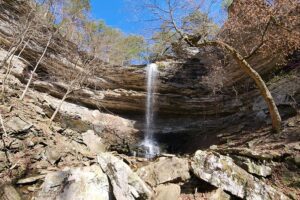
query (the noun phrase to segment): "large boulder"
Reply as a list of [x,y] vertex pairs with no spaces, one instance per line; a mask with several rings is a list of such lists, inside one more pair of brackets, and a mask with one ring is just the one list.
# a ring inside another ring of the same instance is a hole
[[19,194],[13,186],[9,185],[5,185],[1,187],[0,188],[0,200],[21,200],[21,198]]
[[271,175],[272,171],[271,167],[268,166],[262,163],[257,163],[249,158],[245,157],[238,156],[234,156],[233,159],[235,160],[236,164],[243,168],[244,169],[248,172],[257,176],[266,177]]
[[181,189],[179,185],[173,184],[169,184],[167,185],[159,185],[155,190],[155,195],[154,199],[157,200],[179,200],[180,198]]
[[234,163],[234,161],[229,157],[221,155],[217,153],[198,150],[195,154],[192,161],[191,166],[193,173],[199,178],[210,183],[211,184],[241,198],[249,200],[284,200],[289,198],[279,191],[253,176],[243,169]]
[[19,117],[13,117],[7,121],[6,124],[8,131],[14,133],[19,133],[24,132],[28,130],[32,127],[32,124],[29,123],[25,121]]
[[109,191],[110,191],[108,179],[99,166],[94,165],[90,167],[76,168],[62,171],[51,173],[46,176],[45,181],[42,186],[42,190],[37,193],[36,200],[89,200],[94,199],[105,200],[109,200],[110,196]]
[[103,153],[98,156],[98,161],[102,169],[107,175],[113,188],[113,193],[116,200],[125,200],[146,199],[150,199],[152,195],[152,192],[139,176],[130,169],[130,167],[121,160],[109,153]]
[[231,196],[223,191],[223,190],[219,188],[220,189],[218,189],[213,192],[212,193],[209,198],[211,200],[230,200],[231,198]]
[[90,151],[94,154],[102,153],[105,152],[106,148],[106,146],[100,137],[96,135],[94,131],[92,130],[88,130],[88,131],[82,134],[82,138],[84,143],[86,144]]
[[137,174],[146,182],[153,187],[157,185],[174,181],[185,181],[189,179],[190,177],[188,160],[186,159],[174,157],[170,158],[162,157],[157,162],[153,163],[150,164],[144,167],[138,169]]

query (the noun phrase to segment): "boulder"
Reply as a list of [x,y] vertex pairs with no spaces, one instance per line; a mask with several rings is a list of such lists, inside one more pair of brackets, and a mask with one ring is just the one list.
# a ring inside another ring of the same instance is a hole
[[247,160],[243,161],[242,167],[247,171],[252,174],[259,176],[264,177],[270,176],[272,172],[272,169],[268,166],[261,164],[262,165],[257,164],[253,161],[249,160],[251,159],[245,159]]
[[19,194],[13,186],[9,185],[5,185],[0,188],[0,200],[21,200],[21,198]]
[[58,149],[54,147],[47,147],[45,151],[45,157],[50,164],[53,165],[56,163],[60,160],[62,156],[60,151],[58,151]]
[[298,154],[294,156],[293,159],[295,164],[300,168],[300,154],[299,156]]
[[7,160],[7,159],[6,155],[4,151],[0,151],[0,162],[6,162]]
[[[23,73],[26,68],[27,67],[25,62],[23,62],[24,60],[23,61],[19,58],[16,56],[14,56],[12,60],[10,58],[7,63],[11,61],[12,65],[11,74],[12,74],[17,77],[20,78],[23,76]],[[0,49],[0,59],[1,61],[7,56],[8,52],[2,49]]]
[[137,170],[137,174],[147,183],[153,187],[157,186],[157,185],[174,181],[185,181],[189,179],[190,177],[188,160],[186,159],[174,157],[169,158],[163,157],[156,162],[150,164]]
[[221,189],[220,188],[216,190],[211,194],[212,195],[208,198],[211,200],[230,200],[231,198],[232,197]]
[[25,121],[18,117],[13,117],[10,119],[5,123],[7,128],[9,132],[16,133],[24,132],[25,131],[29,130],[32,126],[33,125]]
[[155,190],[155,195],[154,199],[157,200],[178,200],[180,199],[180,195],[181,191],[180,186],[175,184],[170,184],[166,185],[159,185]]
[[98,156],[98,161],[102,169],[108,176],[113,189],[113,193],[116,200],[125,200],[146,199],[150,199],[152,195],[152,192],[139,176],[130,169],[130,167],[121,160],[109,153],[103,153]]
[[198,150],[195,154],[192,161],[191,166],[193,173],[199,178],[210,183],[211,184],[234,195],[244,199],[251,200],[284,200],[289,198],[276,189],[268,185],[262,181],[253,176],[243,169],[234,163],[234,162],[231,158],[227,156],[223,156],[217,153]]
[[108,200],[110,199],[109,188],[109,184],[107,176],[104,174],[99,166],[94,165],[89,167],[69,169],[67,170],[51,173],[46,175],[45,181],[42,186],[42,190],[37,193],[36,200],[91,200],[91,199]]
[[88,131],[82,134],[83,141],[87,146],[91,152],[91,153],[96,154],[102,153],[105,152],[106,148],[106,147],[102,140],[99,136],[97,136],[93,130],[88,130]]
[[252,159],[242,156],[236,156],[234,155],[230,157],[232,157],[236,164],[244,169],[248,172],[257,176],[264,177],[270,176],[272,172],[272,171],[271,167],[270,167],[265,164],[264,165],[261,161],[260,163],[255,161]]

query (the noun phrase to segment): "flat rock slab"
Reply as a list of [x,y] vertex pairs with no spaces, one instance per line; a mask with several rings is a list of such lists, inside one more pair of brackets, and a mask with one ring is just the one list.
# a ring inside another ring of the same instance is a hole
[[133,200],[137,199],[141,200],[146,199],[150,199],[152,195],[152,192],[138,175],[131,170],[130,167],[121,160],[109,153],[103,153],[98,155],[98,161],[101,167],[104,172],[109,178],[111,184],[113,188],[113,193],[116,200]]
[[195,175],[199,178],[203,180],[208,182],[213,185],[241,198],[249,200],[285,200],[289,198],[279,191],[253,176],[243,169],[234,163],[234,161],[229,157],[221,155],[217,153],[198,150],[195,154],[191,166],[192,170]]
[[17,181],[16,184],[25,184],[34,183],[40,180],[45,178],[45,175],[38,175],[40,176],[36,176],[24,178]]
[[29,130],[32,126],[33,125],[25,121],[18,117],[14,117],[12,118],[5,123],[6,127],[7,128],[9,132],[16,133],[24,132],[25,131]]
[[153,163],[139,169],[138,168],[137,174],[146,182],[153,187],[157,186],[157,185],[174,181],[185,181],[189,179],[190,177],[188,160],[186,159],[174,157],[167,158],[165,157],[161,157],[157,162]]
[[99,166],[94,165],[90,167],[76,168],[62,171],[51,173],[46,176],[45,181],[42,186],[42,190],[38,192],[38,193],[35,199],[38,200],[93,200],[110,200],[110,191],[108,179]]

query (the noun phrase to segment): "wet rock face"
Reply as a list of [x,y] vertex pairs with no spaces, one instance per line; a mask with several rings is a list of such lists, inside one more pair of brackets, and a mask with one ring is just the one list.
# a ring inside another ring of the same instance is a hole
[[199,178],[208,182],[217,187],[229,192],[234,195],[244,199],[251,200],[281,200],[290,199],[282,193],[278,191],[274,188],[266,184],[262,181],[254,177],[238,166],[234,162],[230,157],[220,155],[216,153],[210,152],[200,151],[200,150],[196,152],[191,165],[193,173]]

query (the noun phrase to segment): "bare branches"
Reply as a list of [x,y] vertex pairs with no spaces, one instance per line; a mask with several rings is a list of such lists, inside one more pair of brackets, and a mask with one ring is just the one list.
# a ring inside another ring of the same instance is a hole
[[[234,1],[230,9],[229,18],[225,24],[221,38],[241,51],[245,59],[248,59],[254,56],[258,57],[261,59],[273,56],[277,63],[278,64],[282,63],[286,60],[286,56],[295,50],[300,48],[300,43],[299,36],[300,38],[299,23],[300,19],[299,8],[299,1],[295,0],[280,0],[265,2],[267,1],[249,0],[242,0],[238,1]],[[245,50],[241,48],[242,44],[247,44]],[[244,37],[238,37],[241,32]]]
[[29,86],[30,86],[33,79],[33,77],[37,69],[45,55],[47,51],[51,41],[53,37],[53,34],[51,34],[44,49],[42,54],[39,59],[30,75],[30,77],[24,90],[21,96],[20,95],[20,100],[23,100],[29,88]]
[[[191,47],[196,47],[201,48],[209,46],[217,47],[222,49],[226,52],[230,54],[245,73],[252,79],[253,79],[266,103],[269,109],[272,121],[273,128],[276,132],[280,132],[281,128],[281,118],[276,105],[272,96],[265,83],[259,74],[252,67],[245,59],[250,57],[259,51],[266,41],[267,34],[274,16],[267,14],[272,13],[263,3],[258,2],[255,0],[250,1],[250,9],[252,11],[258,8],[259,12],[260,10],[267,9],[265,13],[262,13],[262,22],[258,22],[261,24],[267,19],[268,19],[266,24],[260,33],[261,33],[259,41],[255,41],[254,44],[259,43],[251,49],[249,54],[245,57],[239,52],[238,48],[234,48],[234,47],[225,41],[221,38],[213,40],[206,35],[208,27],[203,24],[201,24],[204,30],[200,35],[193,36],[178,27],[175,20],[174,15],[175,10],[170,0],[166,0],[168,6],[169,22],[172,26],[173,30],[180,35],[180,40],[184,41]],[[235,19],[231,20],[235,23],[232,23],[229,18],[229,22],[231,22],[231,26],[230,26],[233,31],[239,30],[240,31],[250,31],[250,35],[256,27],[252,25],[250,20],[247,25],[244,21],[241,23]],[[247,15],[249,13],[240,13],[243,15]],[[242,16],[242,20],[248,19]],[[236,35],[240,36],[239,34]]]
[[175,21],[174,14],[174,9],[171,4],[171,0],[167,0],[168,8],[168,13],[170,17],[171,25],[172,23],[173,27],[178,34],[179,32],[179,36],[180,34],[181,39],[184,38],[184,34],[181,29],[180,30]]
[[262,32],[261,36],[261,40],[259,44],[251,50],[251,51],[248,55],[243,58],[245,59],[249,59],[251,57],[264,45],[265,41],[265,37],[268,30],[268,28],[269,28],[273,18],[271,16],[267,23],[265,27]]

